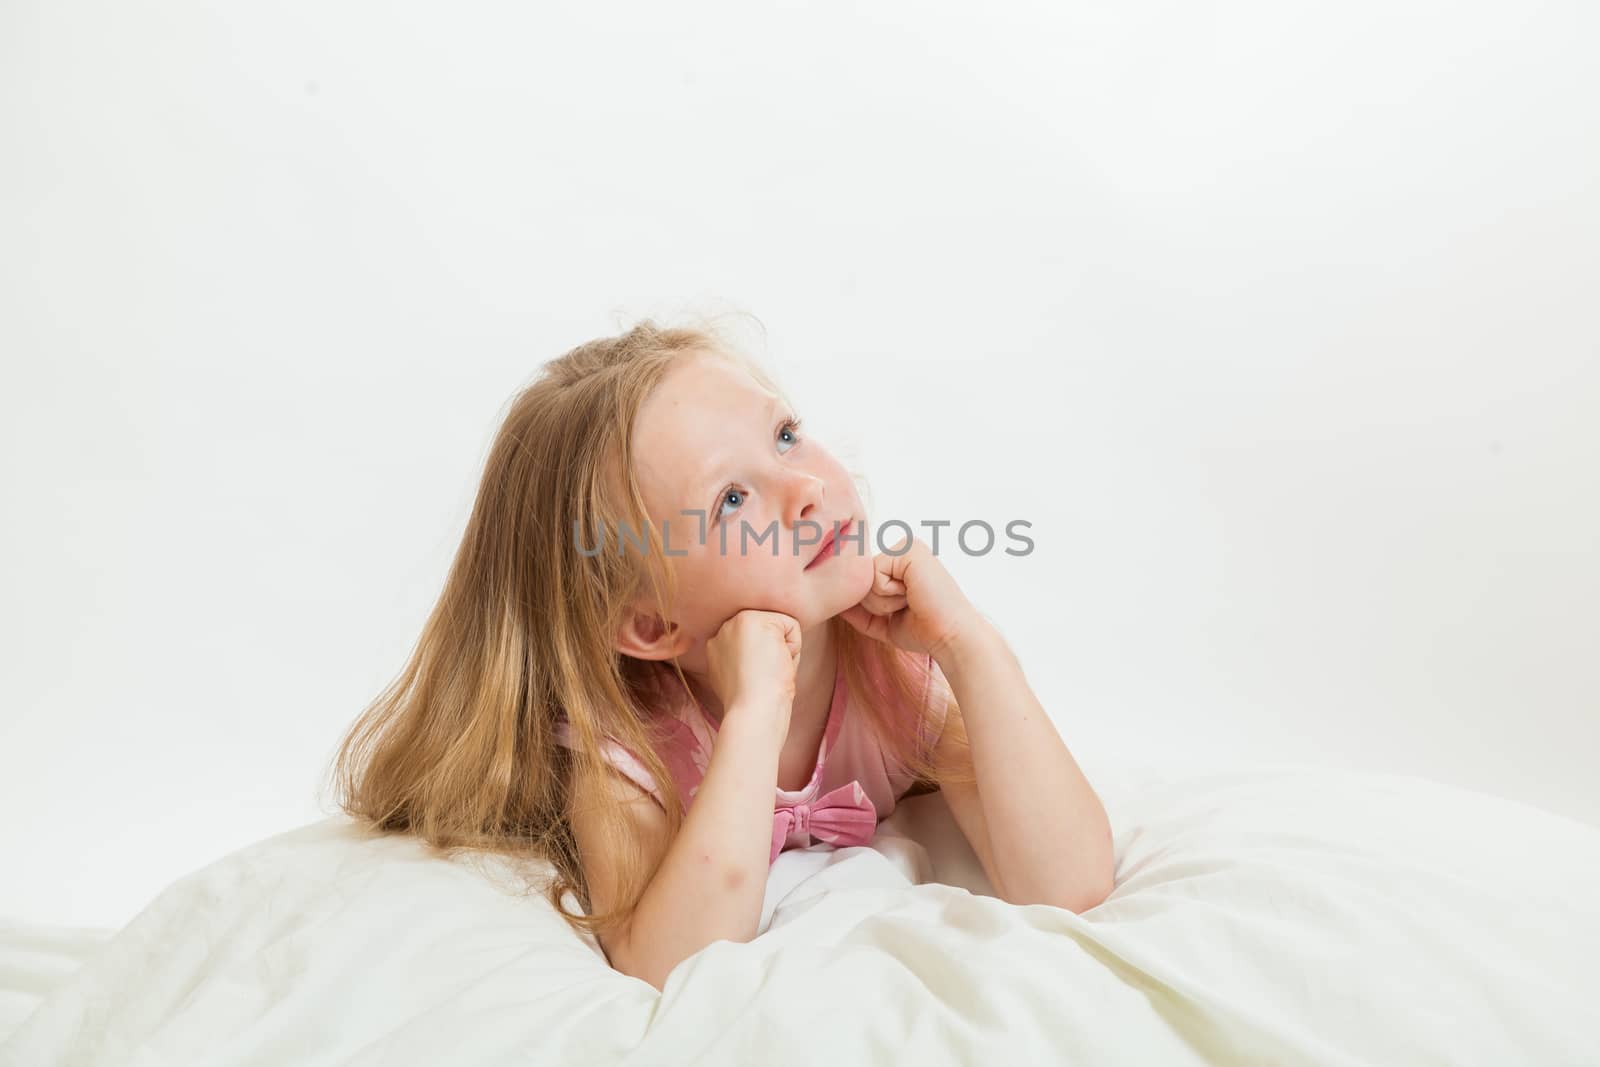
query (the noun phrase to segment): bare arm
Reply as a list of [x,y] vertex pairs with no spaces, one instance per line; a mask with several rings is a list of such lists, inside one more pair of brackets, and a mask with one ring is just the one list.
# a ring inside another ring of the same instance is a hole
[[1114,859],[1112,837],[1103,806],[1032,691],[1013,652],[994,628],[984,625],[940,650],[935,656],[959,704],[977,778],[976,787],[946,789],[952,809],[1000,895],[1012,903],[1048,903],[1080,913],[1100,903],[1113,888]]
[[[735,706],[724,715],[708,767],[676,838],[672,841],[626,928],[601,943],[612,966],[661,990],[668,975],[679,963],[716,940],[748,941],[757,934],[767,879],[778,761],[783,738],[769,716],[747,715]],[[595,912],[611,906],[609,857],[587,820],[574,816],[574,826]],[[664,838],[667,816],[632,784],[622,782],[641,796],[634,822],[637,832]]]

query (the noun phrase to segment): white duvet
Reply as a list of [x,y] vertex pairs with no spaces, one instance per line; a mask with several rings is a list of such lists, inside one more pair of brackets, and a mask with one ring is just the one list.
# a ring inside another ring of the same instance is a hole
[[1105,903],[1081,916],[1046,906],[1013,906],[987,895],[975,863],[937,794],[910,800],[881,826],[874,847],[784,852],[771,869],[762,935],[749,943],[716,942],[676,968],[662,993],[608,968],[593,942],[573,935],[538,897],[522,897],[466,863],[431,859],[409,838],[368,839],[337,816],[240,850],[173,884],[50,991],[0,1048],[0,1065],[20,1065],[609,1064],[1045,1064],[1049,1063],[1600,1064],[1595,1008],[1600,999],[1600,830],[1519,804],[1418,779],[1281,765],[1201,774],[1146,770],[1095,779],[1116,833],[1117,887]]

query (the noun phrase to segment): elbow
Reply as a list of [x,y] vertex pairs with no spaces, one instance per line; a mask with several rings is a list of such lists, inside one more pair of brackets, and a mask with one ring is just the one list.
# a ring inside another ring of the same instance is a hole
[[[607,950],[607,959],[613,970],[644,982],[658,994],[664,993],[664,987],[671,975],[684,960],[634,955],[628,942],[617,944],[616,951]],[[727,938],[722,940],[747,941],[753,939],[752,935],[744,938]]]
[[1108,877],[1088,884],[1075,884],[1061,887],[1045,893],[1030,895],[1029,899],[1011,900],[1012,903],[1040,903],[1070,911],[1076,914],[1082,914],[1101,904],[1110,894],[1113,888],[1113,880]]
[[663,992],[666,975],[658,975],[643,961],[634,959],[629,938],[630,929],[626,929],[601,941],[601,947],[609,965],[617,972],[645,982],[659,993]]
[[663,992],[666,979],[670,971],[661,974],[655,973],[654,969],[644,966],[630,959],[612,960],[613,969],[621,973],[644,982],[653,988],[655,992],[659,994]]
[[1114,878],[1108,872],[1103,878],[1089,886],[1083,888],[1058,905],[1077,914],[1081,914],[1101,904],[1110,894],[1114,887]]
[[1077,886],[1075,891],[1061,906],[1079,914],[1089,910],[1104,902],[1115,889],[1115,858],[1114,849],[1108,833],[1104,852],[1099,857],[1094,869],[1094,877]]
[[1058,905],[1078,914],[1088,911],[1105,901],[1115,888],[1115,847],[1109,824],[1102,822],[1103,832],[1099,848],[1094,850],[1093,876],[1082,880]]
[[1029,891],[1014,894],[1002,891],[1001,898],[1012,904],[1043,904],[1082,914],[1103,903],[1115,889],[1115,866],[1113,856],[1107,855],[1095,868],[1094,874],[1058,880],[1050,886],[1034,887]]
[[1036,894],[1003,895],[1003,899],[1010,903],[1019,905],[1042,904],[1081,914],[1099,905],[1109,896],[1112,887],[1108,884],[1097,884],[1091,887],[1071,886]]

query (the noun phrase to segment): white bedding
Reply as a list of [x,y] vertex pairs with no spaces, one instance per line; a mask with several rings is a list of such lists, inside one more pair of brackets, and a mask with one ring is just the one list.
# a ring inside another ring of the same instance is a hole
[[716,942],[675,969],[662,994],[607,967],[593,942],[574,936],[538,898],[520,898],[470,866],[429,858],[409,838],[366,839],[338,816],[262,841],[175,882],[69,975],[52,980],[41,1004],[0,1047],[0,1065],[123,1065],[759,1063],[1033,1063],[1600,1064],[1593,1010],[1600,997],[1600,830],[1516,803],[1415,778],[1277,765],[1199,774],[1149,770],[1096,777],[1117,837],[1117,888],[1105,903],[1081,916],[1046,906],[1019,907],[948,884],[916,884],[934,875],[982,891],[981,874],[937,794],[908,801],[881,828],[873,848],[784,852],[771,871],[762,935],[750,943]]
[[114,930],[97,927],[28,923],[0,918],[0,1042],[18,1026],[44,998],[69,979],[114,936]]

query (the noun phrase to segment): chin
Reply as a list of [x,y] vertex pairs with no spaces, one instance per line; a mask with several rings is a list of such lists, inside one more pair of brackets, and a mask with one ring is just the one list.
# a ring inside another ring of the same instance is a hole
[[838,614],[862,600],[871,589],[875,573],[875,568],[870,557],[855,558],[850,556],[848,574],[840,579],[840,602],[833,614]]

